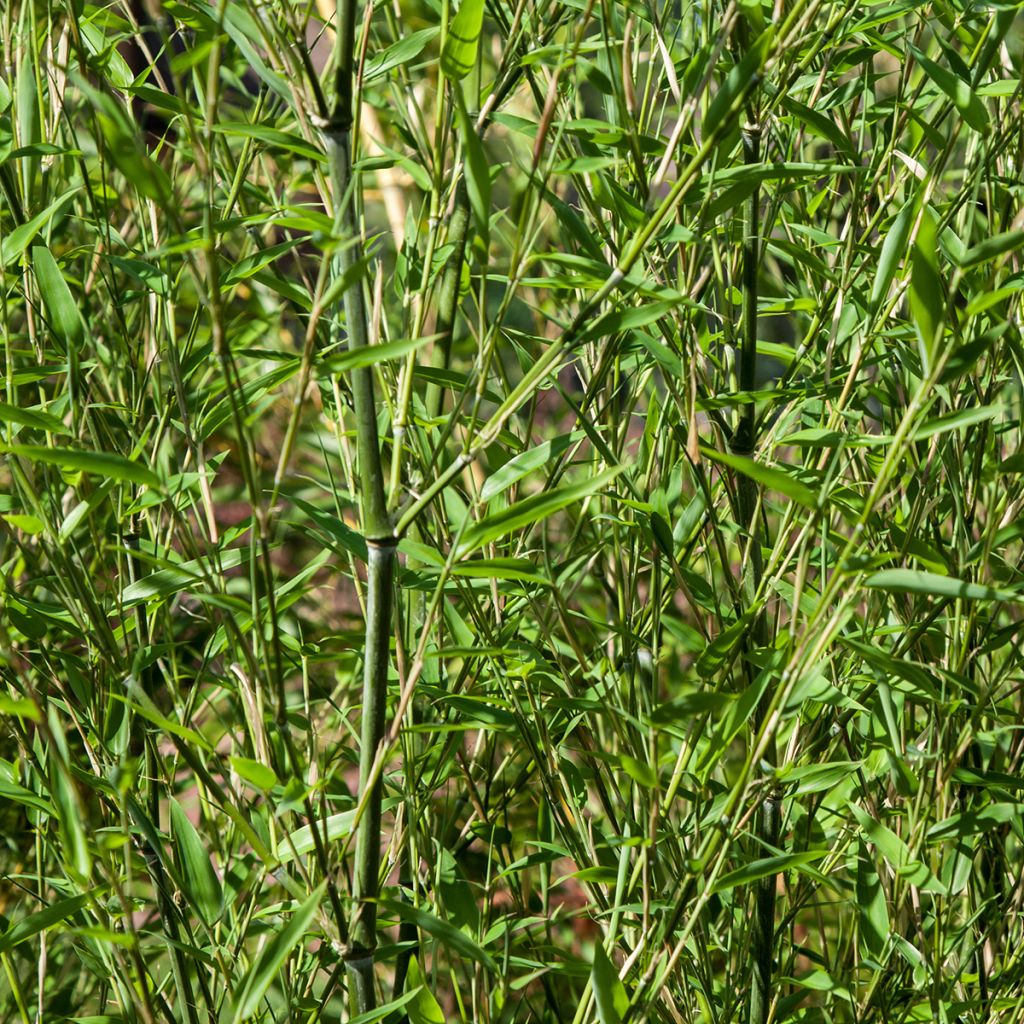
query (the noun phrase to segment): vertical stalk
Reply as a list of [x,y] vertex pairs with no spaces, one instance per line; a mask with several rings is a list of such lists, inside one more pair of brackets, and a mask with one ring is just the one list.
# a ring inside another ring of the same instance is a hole
[[[757,341],[758,264],[760,252],[760,189],[755,186],[747,205],[742,257],[742,345],[739,388],[749,396],[756,387]],[[748,1024],[767,1024],[771,1003],[775,923],[776,875],[770,875],[756,882],[752,949],[753,957]],[[760,588],[764,571],[759,510],[759,487],[750,477],[738,474],[738,508],[742,525],[748,535],[750,561],[744,590],[747,607],[752,607]],[[778,843],[780,806],[773,793],[766,795],[754,821],[759,847],[774,846]],[[756,444],[756,411],[754,403],[748,400],[744,405],[732,444],[733,452],[750,456]],[[744,164],[752,165],[760,162],[761,126],[753,121],[743,126],[742,137]],[[768,646],[771,639],[766,615],[761,611],[751,624],[746,643],[748,652]],[[771,689],[767,688],[756,709],[753,729],[755,734],[760,731],[772,699]],[[756,670],[747,658],[749,683],[753,683]],[[765,756],[770,763],[776,762],[773,743]]]
[[[367,593],[360,757],[360,799],[372,787],[356,836],[353,896],[357,904],[346,957],[356,1013],[363,1014],[375,1008],[374,955],[376,944],[376,909],[379,887],[382,782],[371,778],[374,759],[384,733],[386,695],[397,540],[386,507],[385,477],[377,424],[377,407],[372,366],[353,369],[350,380],[356,425],[356,443],[362,522],[368,550]],[[337,6],[337,72],[335,109],[324,131],[334,205],[337,234],[345,241],[337,258],[337,274],[344,275],[363,257],[357,213],[357,189],[352,174],[352,143],[356,0],[341,0]],[[349,347],[354,349],[371,344],[362,280],[355,277],[344,293],[343,302]]]

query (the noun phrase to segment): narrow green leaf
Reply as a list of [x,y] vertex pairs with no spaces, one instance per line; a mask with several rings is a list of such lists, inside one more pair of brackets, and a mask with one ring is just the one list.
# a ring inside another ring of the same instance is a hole
[[771,679],[770,672],[761,672],[755,680],[747,686],[737,700],[730,702],[701,755],[697,765],[697,774],[703,778],[718,764],[728,746],[743,727],[750,722],[755,708],[763,695]]
[[658,785],[657,773],[652,766],[628,755],[622,754],[619,758],[620,764],[627,775],[644,788],[653,789]]
[[864,581],[866,586],[894,593],[916,594],[940,598],[986,601],[1022,601],[1021,596],[1011,591],[991,587],[929,572],[906,569],[891,569],[877,572]]
[[998,417],[1004,411],[998,406],[977,406],[944,415],[928,421],[915,431],[914,436],[915,440],[922,440],[932,436],[969,426]]
[[226,3],[222,9],[223,29],[245,57],[246,63],[271,90],[284,100],[286,105],[293,102],[291,85],[285,76],[269,68],[258,51],[265,45],[263,33],[246,6],[240,3]]
[[293,249],[304,240],[294,239],[258,251],[244,258],[232,266],[224,276],[221,285],[226,288],[252,276],[272,262]]
[[184,590],[204,585],[204,573],[214,573],[218,568],[225,570],[235,567],[250,559],[253,550],[249,546],[220,551],[216,563],[210,559],[194,559],[150,574],[127,586],[120,597],[126,607],[154,598],[165,598]]
[[55,260],[46,246],[34,246],[32,250],[33,269],[49,319],[55,333],[67,350],[76,351],[81,348],[84,337],[84,324],[79,309]]
[[0,777],[0,799],[20,804],[25,807],[31,808],[51,817],[56,817],[57,812],[54,805],[29,789]]
[[452,576],[482,579],[495,579],[516,580],[550,586],[552,581],[542,574],[529,559],[499,558],[497,559],[475,559],[456,563],[451,570]]
[[828,850],[820,849],[769,857],[756,860],[719,878],[712,888],[712,892],[722,892],[770,876],[776,875],[823,858],[827,855]]
[[456,557],[463,558],[476,549],[519,529],[531,526],[560,510],[581,500],[605,487],[623,471],[624,466],[618,466],[580,482],[537,494],[483,519],[469,527],[463,534],[458,546]]
[[869,303],[872,313],[877,315],[895,277],[900,264],[906,255],[909,238],[917,208],[917,198],[912,198],[900,210],[886,234],[880,252]]
[[598,941],[595,945],[594,959],[592,967],[591,978],[600,1024],[621,1024],[628,1011],[629,1001],[625,988],[606,952],[602,943]]
[[[337,544],[332,546],[335,550],[348,552],[365,562],[368,556],[366,543],[363,536],[345,524],[343,520],[332,512],[327,512],[296,496],[291,501],[320,527]],[[306,520],[295,524],[304,531],[312,533]]]
[[212,750],[208,741],[199,733],[166,716],[162,715],[150,699],[146,697],[135,679],[130,678],[127,684],[130,694],[137,699],[132,700],[121,694],[112,694],[112,699],[124,701],[137,714],[156,726],[166,734],[179,737],[199,749],[208,751]]
[[241,778],[258,789],[268,791],[278,784],[278,778],[271,768],[256,760],[238,756],[231,756],[230,761],[232,767]]
[[221,884],[208,855],[203,840],[177,801],[171,798],[169,802],[170,833],[179,855],[182,870],[185,893],[190,899],[204,921],[210,926],[218,918],[222,907],[223,893]]
[[69,770],[54,753],[51,757],[50,780],[50,790],[58,815],[58,822],[61,839],[60,852],[72,877],[81,882],[91,877],[92,859],[84,826],[82,803]]
[[766,487],[777,492],[810,509],[817,509],[819,497],[806,485],[797,479],[787,470],[767,466],[750,458],[701,446],[701,451],[707,458],[725,465],[747,476]]
[[167,172],[146,150],[135,125],[122,104],[111,95],[95,87],[80,74],[75,74],[75,84],[90,101],[91,113],[102,130],[105,154],[124,177],[140,194],[165,206],[172,197],[172,188]]
[[610,311],[597,319],[580,333],[579,338],[580,343],[637,329],[659,320],[684,301],[683,297],[672,299],[665,299],[626,309]]
[[573,443],[583,437],[582,430],[558,437],[520,453],[512,458],[486,479],[481,490],[481,500],[486,503],[520,479],[552,462]]
[[348,1024],[375,1024],[391,1016],[406,1007],[418,997],[418,990],[407,991],[400,997],[351,1018]]
[[954,815],[935,824],[928,831],[927,836],[929,843],[958,837],[974,835],[992,830],[996,827],[1011,821],[1019,821],[1024,808],[1024,804],[1016,803],[999,803],[989,805],[976,811],[969,811]]
[[45,209],[25,223],[15,228],[3,238],[0,248],[0,265],[5,267],[21,256],[38,233],[68,205],[79,191],[77,186],[64,193]]
[[231,1024],[238,1024],[255,1013],[259,1005],[295,947],[307,934],[318,910],[326,885],[324,881],[295,911],[285,927],[281,929],[265,947],[257,960],[246,975],[235,998],[230,1019]]
[[279,844],[279,861],[284,864],[314,850],[316,845],[311,828],[316,827],[319,833],[327,843],[333,843],[350,835],[355,816],[355,809],[331,815],[322,822],[318,822],[315,826],[307,825],[301,827],[289,835],[286,840]]
[[24,408],[0,402],[0,421],[14,423],[45,432],[64,435],[70,434],[70,430],[54,415],[35,408]]
[[968,125],[981,134],[986,134],[989,127],[988,115],[984,105],[980,99],[974,92],[969,83],[952,72],[931,60],[915,47],[909,46],[910,51],[930,79],[947,95]]
[[[249,138],[259,142],[269,149],[288,151],[312,161],[323,161],[327,158],[322,151],[308,142],[300,135],[278,130],[265,125],[252,124],[245,122],[232,122],[224,121],[215,125],[213,130],[229,136]],[[234,4],[231,6],[237,11],[240,5]]]
[[150,469],[144,465],[112,453],[87,451],[67,448],[52,448],[39,446],[11,445],[0,447],[0,454],[14,455],[35,462],[53,464],[69,471],[85,473],[157,488],[161,486],[160,478]]
[[466,183],[468,195],[478,234],[484,239],[489,238],[489,227],[491,200],[491,181],[488,163],[482,142],[460,95],[457,110],[464,155]]
[[416,990],[415,998],[409,1003],[407,1011],[410,1024],[445,1024],[445,1016],[438,1001],[426,986],[426,981],[419,966],[418,959],[414,955],[409,962],[406,986]]
[[5,954],[24,941],[51,928],[75,914],[90,903],[93,898],[93,891],[58,901],[17,921],[0,936],[0,954]]
[[887,862],[902,875],[909,878],[910,882],[923,890],[945,894],[947,889],[929,870],[926,866],[912,856],[905,842],[890,829],[870,816],[855,803],[851,802],[847,805],[863,831],[865,838],[875,845]]
[[867,953],[877,959],[882,956],[889,936],[890,926],[887,903],[875,863],[863,839],[859,844],[855,884],[855,903],[859,920],[859,938]]
[[983,263],[989,262],[1008,252],[1015,252],[1024,248],[1024,230],[1016,230],[995,235],[970,248],[964,255],[960,264],[963,269],[970,269]]
[[398,359],[422,347],[433,339],[435,335],[425,335],[418,338],[399,339],[388,342],[357,347],[321,360],[317,365],[317,370],[320,375],[342,374],[354,369]]
[[918,333],[922,362],[926,372],[931,366],[940,337],[944,315],[945,291],[939,272],[937,255],[938,249],[934,219],[930,210],[925,209],[911,255],[911,281],[909,293],[909,303],[912,317]]
[[422,931],[432,936],[452,951],[483,966],[493,973],[498,971],[496,963],[469,935],[431,913],[406,903],[388,899],[381,899],[380,906],[390,914],[414,924]]
[[482,28],[484,9],[484,0],[462,0],[461,6],[448,28],[448,33],[443,44],[441,58],[441,70],[449,80],[456,81],[466,77],[476,64],[480,36]]
[[762,69],[774,37],[774,31],[770,26],[753,43],[750,48],[737,65],[732,68],[709,106],[704,122],[704,130],[708,133],[716,130],[729,113],[737,109],[742,100],[760,81]]
[[419,56],[428,43],[436,37],[440,30],[439,26],[433,26],[403,36],[396,42],[367,60],[363,73],[363,82],[367,83],[377,78]]
[[862,767],[863,762],[832,762],[816,765],[810,765],[778,773],[780,781],[794,787],[793,794],[798,796],[832,790],[848,780],[855,778],[857,770]]
[[790,115],[802,121],[815,133],[831,142],[840,151],[852,156],[855,152],[854,146],[829,114],[820,112],[797,102],[787,95],[782,98],[782,107]]

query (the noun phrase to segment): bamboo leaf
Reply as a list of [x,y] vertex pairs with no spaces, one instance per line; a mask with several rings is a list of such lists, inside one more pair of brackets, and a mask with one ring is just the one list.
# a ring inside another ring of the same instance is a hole
[[481,500],[486,503],[516,482],[553,461],[572,444],[583,437],[582,430],[556,438],[514,456],[486,479],[481,490]]
[[409,33],[371,58],[366,63],[363,73],[363,82],[368,83],[419,56],[428,43],[432,41],[439,33],[439,25]]
[[1000,406],[977,406],[968,409],[956,411],[928,421],[916,430],[914,434],[915,440],[922,440],[943,433],[959,429],[995,418],[1002,414],[1003,410]]
[[956,578],[923,571],[906,569],[890,569],[875,573],[865,580],[865,586],[893,593],[906,593],[941,598],[983,601],[1006,601],[1021,602],[1022,597],[1015,592],[960,580]]
[[931,60],[915,47],[910,46],[909,50],[931,80],[947,95],[968,125],[981,134],[987,134],[989,127],[988,115],[983,103],[973,90],[968,82],[952,72]]
[[246,975],[236,995],[229,1021],[233,1024],[239,1024],[256,1013],[260,1003],[294,949],[308,933],[319,908],[326,886],[325,881],[295,910],[285,927],[275,934]]
[[483,22],[484,0],[462,0],[461,6],[448,28],[448,33],[443,44],[441,58],[441,69],[444,75],[453,82],[466,77],[476,64],[479,42]]
[[760,80],[763,66],[774,38],[774,30],[769,26],[753,43],[745,55],[729,72],[710,105],[704,121],[704,130],[710,132],[716,130],[728,114],[738,106],[744,96],[755,87]]
[[945,290],[939,273],[937,257],[937,242],[934,219],[927,209],[922,216],[921,223],[912,251],[911,260],[911,279],[909,300],[911,312],[918,333],[923,367],[927,373],[931,365],[939,342],[944,314]]
[[1007,253],[1021,250],[1024,246],[1024,231],[1016,230],[995,235],[984,240],[967,251],[960,262],[962,269],[971,269],[983,263],[990,262]]
[[426,986],[426,981],[419,966],[418,959],[414,955],[409,962],[407,978],[407,985],[416,990],[415,998],[409,1003],[407,1011],[410,1024],[445,1024],[445,1016],[438,1001]]
[[602,944],[599,940],[595,945],[595,949],[591,975],[591,980],[598,1012],[598,1018],[601,1024],[620,1024],[628,1013],[629,1001],[625,988],[606,952]]
[[0,402],[0,421],[14,423],[34,429],[55,434],[67,435],[71,431],[56,416],[35,408],[24,408]]
[[316,828],[326,843],[334,843],[350,834],[355,817],[355,809],[328,816],[324,821],[301,827],[289,835],[285,841],[280,844],[279,859],[282,864],[315,850],[315,842],[312,830]]
[[253,550],[247,546],[220,551],[216,559],[195,559],[159,570],[144,577],[126,587],[121,596],[122,604],[129,606],[155,598],[167,598],[180,591],[205,586],[204,574],[233,568],[250,559]]
[[169,802],[170,828],[172,838],[179,854],[186,893],[207,925],[214,923],[220,913],[223,899],[222,887],[199,834],[177,801],[172,798]]
[[776,491],[810,509],[817,509],[819,500],[818,496],[807,486],[793,476],[789,470],[767,466],[750,458],[701,446],[701,452],[713,461],[723,464],[747,476],[766,487]]
[[621,473],[625,467],[618,466],[590,478],[527,498],[474,524],[464,531],[457,548],[456,558],[464,558],[473,551],[516,530],[532,526],[562,509],[584,499],[605,487]]
[[257,760],[239,756],[232,756],[230,760],[231,766],[241,778],[256,788],[264,791],[268,791],[278,784],[277,776],[270,767]]
[[378,364],[401,358],[421,348],[433,339],[434,335],[426,335],[416,338],[398,339],[394,341],[357,347],[322,360],[316,365],[319,375],[339,375],[355,369]]
[[0,954],[5,954],[23,942],[39,934],[68,919],[90,904],[95,897],[95,890],[57,901],[15,922],[0,937]]
[[917,198],[912,198],[900,210],[886,234],[880,252],[869,303],[871,309],[874,314],[878,313],[896,275],[899,265],[906,256],[909,239],[917,207]]
[[859,843],[855,882],[856,905],[859,921],[859,938],[867,953],[877,959],[882,956],[890,933],[890,924],[886,900],[876,865],[862,839]]
[[18,445],[0,446],[0,454],[14,455],[29,461],[56,465],[65,470],[84,473],[156,488],[161,488],[160,478],[145,465],[112,453],[88,451],[67,448]]
[[223,277],[222,286],[228,288],[252,276],[265,267],[300,244],[303,239],[294,239],[256,252],[234,264]]
[[92,858],[83,822],[83,807],[73,779],[68,768],[56,753],[51,753],[50,782],[51,795],[58,814],[58,822],[61,839],[61,853],[69,873],[77,882],[83,882],[91,876]]
[[50,321],[55,333],[67,350],[76,351],[81,348],[84,336],[84,324],[79,310],[64,278],[49,249],[44,246],[34,246],[32,252],[33,268]]
[[420,930],[432,936],[442,944],[465,958],[473,961],[495,973],[498,969],[496,963],[469,935],[433,914],[406,903],[383,898],[380,902],[381,908],[401,919],[416,925]]
[[478,234],[484,239],[489,238],[489,227],[491,200],[491,179],[487,160],[481,140],[476,130],[471,116],[466,110],[460,94],[457,110],[464,155],[467,190]]
[[828,854],[827,850],[820,849],[787,854],[783,854],[756,860],[720,877],[712,887],[712,892],[722,892],[770,876],[777,875],[823,858]]
[[18,226],[3,238],[0,248],[0,266],[5,267],[17,260],[26,250],[38,233],[60,214],[81,189],[77,186],[65,192],[41,212],[25,223]]

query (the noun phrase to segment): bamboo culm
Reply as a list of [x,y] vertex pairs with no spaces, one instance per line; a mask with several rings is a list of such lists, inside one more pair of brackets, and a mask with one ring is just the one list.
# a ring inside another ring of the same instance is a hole
[[[376,946],[376,909],[379,889],[382,785],[378,778],[367,796],[374,760],[384,735],[397,539],[387,511],[384,470],[377,421],[377,407],[372,366],[353,369],[350,380],[356,427],[356,445],[362,521],[368,552],[360,759],[360,799],[366,798],[365,811],[359,823],[355,845],[354,897],[356,906],[346,958],[355,1013],[362,1014],[375,1009],[374,957]],[[324,131],[335,210],[336,232],[343,242],[338,251],[336,273],[344,276],[363,256],[357,212],[357,193],[352,171],[353,80],[356,12],[354,0],[345,0],[337,5],[337,74],[335,111]],[[349,349],[370,345],[367,313],[361,276],[356,275],[342,295]]]
[[[757,385],[758,265],[760,250],[760,191],[755,186],[747,205],[742,254],[743,312],[739,389],[749,397]],[[749,1024],[767,1024],[770,1012],[774,951],[776,875],[768,875],[756,883],[749,1013]],[[750,567],[746,574],[745,599],[748,608],[754,607],[763,577],[762,539],[759,518],[759,488],[755,481],[746,475],[738,474],[737,495],[740,520],[748,532]],[[765,847],[775,847],[779,841],[779,803],[773,793],[765,796],[756,818],[757,856],[766,856]],[[756,442],[756,411],[753,401],[744,402],[732,445],[733,451],[746,456],[752,455]],[[767,617],[762,609],[755,615],[746,640],[747,653],[769,646],[771,641]],[[758,164],[761,157],[761,126],[749,122],[742,130],[744,164]],[[763,723],[773,695],[767,687],[755,713],[755,734]],[[756,670],[748,659],[748,685],[754,685]],[[766,758],[770,764],[775,762],[774,749],[770,744]]]

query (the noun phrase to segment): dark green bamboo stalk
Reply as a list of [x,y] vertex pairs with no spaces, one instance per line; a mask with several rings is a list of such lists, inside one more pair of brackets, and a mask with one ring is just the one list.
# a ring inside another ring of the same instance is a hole
[[[379,889],[382,782],[371,778],[374,759],[383,738],[397,541],[387,512],[384,471],[377,425],[377,408],[372,367],[353,369],[350,380],[356,424],[356,441],[362,520],[368,551],[366,615],[360,758],[360,798],[366,797],[367,785],[372,786],[357,832],[355,850],[354,898],[357,904],[346,958],[356,1013],[365,1013],[375,1008],[374,955],[376,944],[376,907]],[[337,274],[346,275],[363,256],[357,213],[357,191],[352,174],[352,143],[356,0],[342,0],[337,7],[337,72],[335,109],[324,133],[329,163],[337,232],[344,242],[337,258]],[[357,274],[343,294],[345,324],[350,348],[366,347],[370,342],[362,279]]]
[[[748,397],[757,386],[758,264],[760,252],[760,193],[756,185],[748,201],[742,251],[743,303],[742,342],[739,387]],[[748,1024],[766,1024],[770,1011],[774,945],[776,875],[770,875],[756,882],[755,913],[753,925],[753,957]],[[737,493],[740,521],[748,533],[750,562],[744,590],[747,607],[753,606],[763,578],[763,562],[759,507],[759,487],[751,477],[738,474]],[[779,831],[779,805],[773,794],[765,798],[755,820],[755,831],[760,847],[777,845]],[[750,399],[744,403],[732,445],[734,453],[750,456],[756,443],[756,409]],[[761,126],[756,123],[747,123],[742,132],[744,164],[752,165],[760,162]],[[768,646],[770,641],[767,618],[763,611],[754,616],[746,642],[748,652]],[[754,733],[759,731],[766,717],[772,694],[769,687],[762,698],[755,714]],[[753,684],[756,671],[748,660],[748,682]],[[774,764],[773,745],[769,744],[767,760]]]

